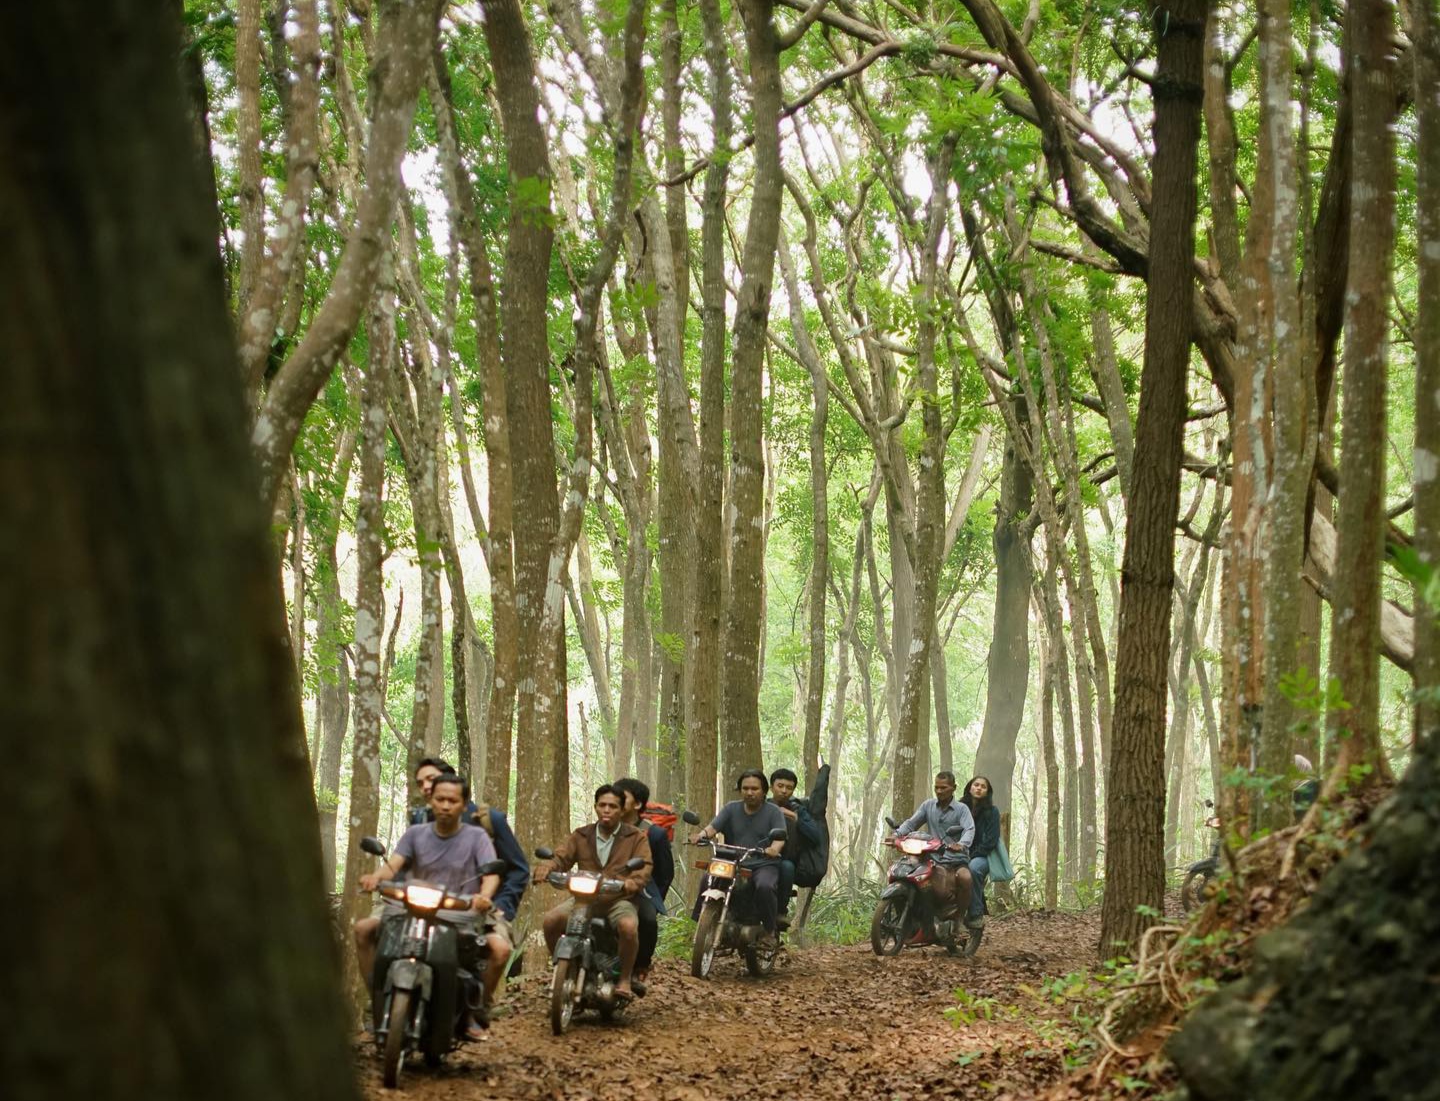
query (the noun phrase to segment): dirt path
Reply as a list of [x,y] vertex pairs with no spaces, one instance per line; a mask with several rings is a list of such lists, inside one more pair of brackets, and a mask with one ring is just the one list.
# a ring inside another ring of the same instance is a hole
[[[529,975],[511,988],[510,1015],[493,1024],[490,1040],[455,1053],[439,1071],[406,1068],[401,1087],[411,1098],[502,1101],[715,1101],[761,1095],[794,1097],[799,1101],[920,1101],[924,1098],[1025,1098],[1062,1076],[1069,1008],[1041,994],[1046,981],[1095,966],[1096,921],[1091,915],[1016,914],[991,921],[983,948],[975,960],[951,959],[938,950],[911,950],[894,959],[877,959],[867,946],[791,949],[773,977],[756,981],[736,959],[718,960],[711,980],[695,980],[680,961],[659,963],[648,994],[617,1023],[604,1024],[590,1014],[578,1019],[563,1038],[551,1037],[546,1014],[547,973]],[[367,1098],[396,1097],[380,1087],[378,1060],[369,1044],[357,1048],[357,1066]]]

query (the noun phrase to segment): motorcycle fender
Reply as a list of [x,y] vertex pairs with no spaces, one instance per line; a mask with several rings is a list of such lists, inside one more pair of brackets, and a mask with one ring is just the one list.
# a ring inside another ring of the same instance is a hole
[[567,935],[561,938],[556,947],[553,959],[557,961],[579,958],[583,955],[583,942],[578,938]]
[[883,899],[893,898],[902,896],[905,892],[905,884],[901,883],[894,883],[887,886],[883,891],[881,897]]
[[702,892],[702,899],[709,901],[723,901],[726,896],[726,892],[721,890],[712,888]]
[[420,961],[411,959],[395,960],[388,973],[386,980],[386,991],[397,989],[418,991],[422,1000],[429,1000],[433,981],[433,972],[431,967]]

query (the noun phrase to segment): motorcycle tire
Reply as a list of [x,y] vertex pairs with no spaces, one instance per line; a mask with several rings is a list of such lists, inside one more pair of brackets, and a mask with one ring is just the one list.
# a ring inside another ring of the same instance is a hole
[[579,993],[575,990],[578,968],[574,960],[566,959],[555,962],[552,974],[550,1005],[550,1024],[553,1035],[561,1036],[571,1022]]
[[904,904],[899,898],[882,898],[878,904],[872,918],[870,934],[872,949],[877,956],[894,956],[899,954],[904,944],[904,931],[902,923],[904,916]]
[[718,940],[721,931],[719,927],[720,908],[718,903],[710,902],[703,907],[697,925],[692,948],[691,968],[692,976],[703,979],[708,977],[712,968]]
[[1185,913],[1190,913],[1202,906],[1208,899],[1207,885],[1214,879],[1214,873],[1202,869],[1189,871],[1183,883],[1181,890],[1181,905]]
[[745,946],[744,954],[747,971],[754,977],[764,977],[769,975],[773,972],[776,958],[778,954],[778,945],[774,947],[765,947],[753,942]]
[[382,1077],[385,1088],[397,1088],[401,1068],[403,1064],[405,1038],[409,1023],[413,993],[408,990],[395,990],[391,998],[388,1030],[384,1044],[382,1058]]

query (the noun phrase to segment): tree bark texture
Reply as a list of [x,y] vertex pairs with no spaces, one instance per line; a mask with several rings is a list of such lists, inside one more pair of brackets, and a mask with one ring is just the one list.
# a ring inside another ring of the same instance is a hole
[[1136,434],[1134,488],[1127,516],[1116,668],[1113,743],[1106,788],[1107,837],[1101,951],[1108,956],[1113,945],[1134,945],[1150,920],[1135,910],[1142,903],[1161,911],[1165,886],[1164,860],[1166,671],[1174,574],[1174,532],[1177,515],[1193,309],[1195,184],[1205,22],[1210,0],[1184,0],[1163,13],[1166,31],[1159,41],[1156,81],[1154,200],[1152,206],[1145,351]]
[[758,705],[761,624],[759,596],[763,590],[765,464],[762,447],[762,375],[783,185],[780,160],[779,115],[781,108],[781,79],[771,0],[744,0],[740,6],[745,25],[751,81],[755,171],[742,262],[743,277],[736,305],[731,387],[731,507],[734,518],[731,540],[729,600],[725,619],[723,698],[723,763],[727,781],[744,768],[762,767]]
[[[1389,775],[1379,733],[1380,578],[1385,536],[1386,383],[1395,186],[1393,10],[1382,0],[1362,0],[1347,9],[1349,79],[1354,116],[1349,281],[1345,296],[1345,334],[1340,479],[1337,528],[1339,561],[1345,565],[1335,576],[1330,673],[1349,707],[1327,714],[1328,735],[1340,739],[1335,767],[1326,783],[1327,791],[1343,783],[1370,783]],[[1368,776],[1350,773],[1353,767],[1369,768]]]
[[[20,951],[7,963],[0,1041],[6,1098],[261,1097],[314,1100],[356,1097],[316,836],[318,828],[273,544],[246,440],[247,417],[224,299],[213,191],[202,175],[179,74],[177,23],[132,0],[100,5],[64,1],[6,9],[0,43],[0,355],[0,527],[15,536],[0,541],[4,577],[0,727],[13,735],[0,789],[6,834],[25,838],[26,858],[82,891],[36,890],[10,917]],[[256,905],[280,908],[284,922],[256,921]],[[94,899],[104,899],[104,936],[96,936]],[[222,817],[225,830],[187,829]]]

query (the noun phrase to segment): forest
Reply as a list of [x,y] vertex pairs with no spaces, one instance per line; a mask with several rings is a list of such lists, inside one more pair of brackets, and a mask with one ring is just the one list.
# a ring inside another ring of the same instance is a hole
[[[419,763],[444,757],[529,855],[593,821],[598,786],[635,776],[655,803],[710,823],[749,770],[791,769],[821,807],[829,870],[797,895],[773,976],[689,972],[703,861],[682,822],[650,992],[623,1016],[549,1035],[550,962],[538,930],[556,892],[533,885],[513,918],[518,957],[489,1034],[433,1070],[406,1067],[406,1091],[469,1098],[747,1097],[763,1083],[815,1097],[1436,1098],[1440,992],[1440,11],[1435,0],[952,0],[908,6],[907,0],[57,0],[0,14],[0,723],[2,823],[26,853],[0,1037],[6,1096],[350,1098],[382,1095],[350,927],[374,902],[357,884],[426,804]],[[988,926],[963,960],[931,948],[884,957],[876,936],[895,828],[931,796],[936,773],[987,779],[1014,877],[984,885]]]

